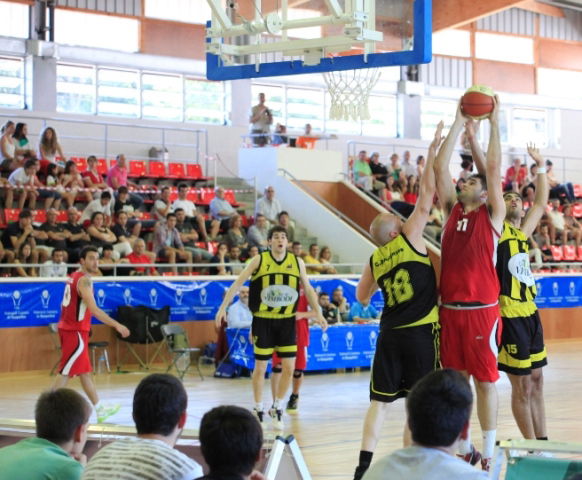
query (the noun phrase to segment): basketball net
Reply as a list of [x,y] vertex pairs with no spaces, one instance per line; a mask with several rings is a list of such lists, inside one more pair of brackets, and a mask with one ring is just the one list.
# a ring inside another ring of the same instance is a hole
[[368,101],[370,93],[376,84],[380,76],[380,72],[378,68],[367,68],[354,70],[325,72],[323,74],[331,99],[331,103],[329,117],[332,120],[351,120],[355,121],[364,120],[369,120],[371,117],[368,106]]

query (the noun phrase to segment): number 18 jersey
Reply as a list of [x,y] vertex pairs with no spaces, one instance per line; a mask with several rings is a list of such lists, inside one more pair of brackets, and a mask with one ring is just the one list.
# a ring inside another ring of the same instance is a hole
[[402,328],[438,322],[436,276],[431,261],[427,254],[422,254],[415,250],[405,235],[401,233],[391,241],[375,250],[370,259],[370,265],[373,276],[381,290],[384,298],[384,306],[381,319],[381,326],[389,328]]

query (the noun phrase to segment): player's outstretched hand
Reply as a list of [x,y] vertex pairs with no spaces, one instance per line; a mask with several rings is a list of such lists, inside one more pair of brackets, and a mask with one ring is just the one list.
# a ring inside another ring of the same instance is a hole
[[534,143],[528,143],[527,146],[527,151],[530,156],[536,163],[538,167],[544,166],[543,165],[544,160],[540,152],[538,148],[537,149]]
[[497,94],[493,96],[493,103],[494,105],[492,110],[490,114],[489,115],[489,119],[492,124],[498,124],[498,120],[499,112],[500,101],[498,96]]
[[117,332],[121,335],[122,338],[125,338],[129,336],[130,334],[130,332],[128,328],[120,324],[119,323],[116,327]]
[[217,329],[221,328],[223,322],[226,322],[226,311],[221,308],[218,311],[215,318],[215,325]]
[[429,151],[435,155],[444,139],[444,137],[442,133],[444,126],[444,122],[441,120],[437,125],[433,139],[429,147]]
[[315,322],[321,327],[323,331],[327,330],[328,326],[328,324],[324,317],[320,315],[317,315],[315,319]]

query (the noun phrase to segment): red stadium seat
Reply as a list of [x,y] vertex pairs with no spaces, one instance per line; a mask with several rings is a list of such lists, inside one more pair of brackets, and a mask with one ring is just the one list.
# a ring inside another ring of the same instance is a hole
[[60,210],[57,215],[56,221],[60,223],[63,223],[68,221],[68,217],[67,212],[66,210]]
[[202,179],[206,178],[203,175],[202,169],[200,164],[188,163],[186,165],[186,177],[189,179]]
[[106,175],[109,169],[106,159],[100,157],[97,161],[97,168],[98,172],[102,175]]
[[148,175],[151,177],[156,178],[166,178],[166,171],[164,163],[159,161],[150,161],[148,167],[149,167],[148,171]]
[[576,261],[578,262],[582,262],[582,246],[578,246],[580,247],[577,247],[577,256]]
[[572,262],[576,261],[576,247],[571,245],[564,245],[563,248],[563,260],[565,261]]
[[146,168],[145,163],[144,161],[132,160],[130,161],[129,162],[129,177],[141,177],[145,176],[146,172]]
[[175,163],[171,162],[173,163],[169,163],[168,170],[168,177],[171,178],[178,178],[176,179],[182,178],[182,179],[186,178],[186,173],[185,168],[183,163]]
[[20,209],[4,209],[4,213],[5,221],[7,224],[18,221],[18,217],[20,213]]
[[200,196],[200,204],[203,205],[209,205],[212,200],[215,196],[215,193],[213,188],[201,188],[199,198]]
[[582,203],[575,203],[573,206],[572,212],[574,217],[577,218],[581,218],[582,216]]
[[41,224],[46,222],[46,211],[44,210],[36,210],[34,211],[33,212],[33,222],[36,223],[41,223]]
[[563,250],[561,246],[553,245],[551,245],[550,248],[552,255],[553,261],[555,262],[559,262],[563,260]]
[[196,189],[191,188],[188,192],[186,196],[186,199],[196,204],[200,203],[200,200],[199,191]]
[[178,193],[176,189],[174,188],[172,188],[170,192],[169,200],[172,204],[178,197]]
[[71,160],[75,162],[76,165],[79,172],[83,172],[87,170],[87,162],[86,158],[82,157],[71,157]]
[[216,255],[218,248],[219,243],[217,242],[208,242],[207,247],[208,251],[213,255]]
[[231,189],[227,190],[225,190],[225,200],[226,200],[234,207],[238,207],[239,205],[237,201],[236,200],[234,191]]
[[574,194],[576,198],[582,198],[582,185],[578,184],[574,184],[573,186]]

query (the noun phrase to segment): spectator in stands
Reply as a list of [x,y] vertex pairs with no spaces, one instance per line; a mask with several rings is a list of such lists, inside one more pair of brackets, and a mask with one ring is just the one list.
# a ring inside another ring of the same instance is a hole
[[12,171],[17,168],[18,165],[16,159],[16,143],[13,137],[15,126],[14,122],[9,121],[1,128],[0,147],[0,152],[2,156],[2,161],[0,165],[0,170],[7,172]]
[[538,244],[532,238],[528,239],[529,245],[529,259],[531,263],[532,270],[539,270],[542,266],[543,261],[545,261],[544,254]]
[[100,212],[94,212],[91,218],[91,222],[87,230],[87,232],[91,238],[91,242],[98,250],[101,255],[104,246],[109,245],[114,249],[114,259],[117,260],[121,257],[121,253],[126,254],[131,253],[131,247],[128,242],[121,242],[122,246],[118,244],[116,235],[104,224],[104,215]]
[[418,479],[445,480],[484,480],[488,478],[487,473],[476,469],[471,465],[456,456],[458,444],[468,436],[473,397],[469,383],[461,373],[448,369],[432,372],[419,381],[410,392],[406,400],[407,421],[412,437],[412,446],[396,451],[373,464],[363,477],[367,480],[379,480],[383,479],[400,480]]
[[40,268],[40,277],[67,277],[67,269],[65,257],[67,252],[63,249],[58,247],[55,247],[52,252],[51,256],[51,260],[46,261]]
[[196,244],[199,238],[198,234],[187,220],[185,211],[181,208],[179,208],[174,211],[177,220],[176,224],[176,228],[180,234],[180,237],[184,246],[185,250],[191,252],[194,263],[209,262],[212,256],[207,249],[198,247]]
[[270,127],[273,122],[273,116],[271,111],[265,104],[265,94],[260,92],[258,97],[259,103],[252,107],[250,117],[251,131],[254,146],[264,147],[269,141],[269,137]]
[[318,298],[319,305],[322,311],[322,315],[329,325],[336,324],[341,322],[341,317],[337,306],[330,302],[330,298],[328,293],[324,292],[320,292]]
[[221,242],[218,245],[216,253],[211,259],[210,263],[217,266],[212,266],[209,270],[209,275],[227,275],[232,274],[232,269],[228,264],[230,263],[230,259],[228,255],[228,247],[226,243]]
[[335,269],[330,266],[322,265],[319,259],[320,250],[318,244],[311,244],[309,248],[309,254],[305,255],[303,259],[305,263],[308,274],[322,274],[335,273]]
[[399,182],[404,176],[403,168],[400,166],[400,162],[398,154],[393,153],[390,158],[390,165],[388,169],[390,174],[394,179],[395,182]]
[[114,251],[113,245],[109,244],[105,244],[102,248],[101,254],[99,260],[99,270],[103,276],[113,276],[121,274],[116,270],[115,265],[125,263],[129,263],[126,258],[120,259],[119,254]]
[[473,170],[474,166],[472,160],[467,159],[463,159],[461,163],[461,166],[462,170],[459,175],[459,180],[461,180],[465,181],[473,174]]
[[247,253],[247,258],[245,262],[245,263],[249,263],[253,257],[259,254],[259,250],[257,246],[250,246]]
[[12,208],[13,198],[13,189],[18,193],[19,193],[19,199],[18,208],[23,209],[27,199],[29,202],[29,208],[35,210],[37,198],[45,199],[44,205],[44,209],[47,210],[55,203],[55,207],[58,208],[60,201],[60,195],[57,191],[45,189],[43,184],[38,179],[36,174],[37,168],[37,162],[31,159],[26,161],[23,167],[16,168],[9,176],[8,181],[14,188],[7,190],[6,201],[7,208]]
[[[138,238],[134,243],[133,248],[133,252],[126,257],[129,263],[138,265],[141,264],[152,264],[155,260],[155,254],[152,252],[146,252],[146,245],[144,239]],[[130,271],[130,275],[159,275],[158,271],[156,270],[154,266],[149,267],[141,266],[136,266]]]
[[239,215],[234,215],[230,220],[230,227],[227,232],[225,240],[229,248],[233,246],[237,246],[243,249],[248,249],[248,241],[247,236],[244,229],[242,225],[242,217]]
[[403,197],[405,202],[410,204],[415,205],[418,198],[419,185],[416,176],[409,176],[406,181],[405,185],[406,185],[405,191]]
[[[181,183],[178,187],[178,197],[172,204],[172,210],[174,213],[180,208],[184,210],[186,216],[186,220],[194,226],[197,230],[201,240],[204,241],[208,241],[209,237],[206,227],[205,219],[203,215],[199,213],[195,203],[187,199],[188,192],[190,187],[186,183]],[[211,232],[214,232],[214,236],[216,236],[220,226],[219,221],[212,221],[210,226]]]
[[140,237],[129,231],[128,222],[128,217],[127,213],[123,211],[119,211],[114,215],[115,221],[111,229],[116,237],[115,245],[122,245],[126,244],[130,247],[128,250],[127,246],[120,246],[115,249],[123,256],[126,256],[130,254],[133,249],[134,242]]
[[341,319],[341,321],[345,322],[349,321],[349,316],[350,308],[349,304],[347,300],[343,294],[343,287],[339,286],[332,291],[332,297],[331,301],[338,309]]
[[255,209],[255,218],[260,214],[264,216],[272,227],[277,224],[278,215],[282,210],[280,202],[275,197],[275,189],[271,186],[267,186],[264,191],[264,196],[257,201]]
[[210,469],[209,473],[198,480],[260,480],[265,477],[261,474],[253,470],[261,458],[263,439],[263,434],[261,426],[255,416],[246,409],[236,406],[219,406],[211,410],[204,415],[200,424],[199,436],[202,454]]
[[322,246],[319,256],[319,262],[323,265],[327,265],[328,267],[326,273],[331,274],[337,274],[337,270],[332,266],[331,267],[332,258],[332,254],[331,250],[328,246],[324,246],[323,248]]
[[504,191],[508,191],[521,192],[523,187],[525,186],[525,181],[527,174],[527,169],[526,165],[522,165],[520,158],[516,157],[512,160],[512,166],[507,169],[503,182],[503,187]]
[[371,170],[368,159],[365,151],[360,151],[357,158],[353,168],[354,178],[354,182],[357,187],[362,189],[366,191],[372,191],[374,187],[374,177]]
[[209,211],[212,218],[220,222],[220,231],[224,232],[228,231],[230,218],[237,214],[235,210],[225,198],[225,189],[219,186],[215,186],[215,196],[211,201],[209,205]]
[[[192,273],[192,253],[184,249],[180,234],[176,227],[177,219],[175,213],[169,213],[166,218],[166,222],[159,222],[155,228],[154,237],[154,251],[161,260],[166,263],[175,264],[179,261],[187,262],[188,266],[186,268],[187,272]],[[172,266],[171,271],[177,274],[178,271],[176,266]]]
[[[62,179],[62,183],[63,187],[72,193],[76,196],[80,190],[84,189],[85,185],[82,177],[78,170],[76,163],[70,160],[66,162],[64,172]],[[91,202],[93,199],[91,192],[85,190],[82,194],[86,199],[87,202]]]
[[555,176],[553,169],[553,164],[550,160],[546,160],[546,164],[547,176],[550,187],[550,198],[560,198],[565,197],[569,203],[575,203],[575,197],[572,183],[568,182],[563,184],[560,183]]
[[392,175],[390,175],[387,180],[386,189],[386,198],[388,202],[396,201],[400,201],[404,198],[402,196],[400,184],[396,181]]
[[64,163],[66,159],[64,155],[55,130],[51,127],[46,127],[41,135],[39,147],[40,170],[44,175],[49,163],[56,163],[62,171],[64,167]]
[[302,249],[302,243],[298,241],[294,241],[291,246],[291,250],[294,255],[299,258],[304,258],[306,254]]
[[539,226],[539,232],[534,234],[531,240],[532,247],[540,250],[542,254],[542,261],[552,261],[551,240],[549,232],[549,228],[547,224],[543,224]]
[[416,163],[416,173],[419,183],[424,171],[424,169],[426,164],[426,160],[424,156],[420,154],[417,158]]
[[127,228],[131,230],[133,236],[139,237],[142,229],[142,227],[147,228],[153,228],[156,222],[155,220],[145,220],[141,221],[139,218],[140,212],[136,211],[132,203],[130,202],[129,191],[126,186],[122,186],[118,189],[114,204],[114,212],[124,211],[128,215]]
[[241,254],[241,248],[235,245],[229,248],[229,257],[231,274],[236,275],[240,274],[244,268],[244,264],[242,263]]
[[554,244],[556,243],[556,237],[558,234],[561,238],[561,244],[566,246],[568,238],[568,229],[565,222],[564,215],[560,210],[560,201],[558,198],[554,198],[549,202],[552,204],[552,208],[547,214],[549,221],[549,225],[551,225],[549,230],[552,241],[551,243]]
[[46,186],[58,192],[61,196],[61,200],[65,200],[67,208],[74,205],[76,198],[77,192],[66,191],[62,181],[63,177],[63,173],[58,171],[58,165],[50,163],[47,167],[47,171],[45,181]]
[[569,236],[574,239],[577,247],[581,245],[582,231],[582,227],[580,223],[576,219],[573,215],[573,209],[572,205],[568,204],[563,206],[563,215],[566,228],[568,230]]
[[21,123],[17,123],[14,131],[13,136],[16,146],[16,158],[18,166],[24,163],[24,160],[28,158],[35,158],[35,153],[27,137],[28,133],[28,125],[25,123]]
[[356,299],[350,309],[350,321],[358,323],[365,323],[371,320],[375,320],[379,318],[380,313],[370,302],[364,303],[358,302]]
[[77,263],[79,259],[79,255],[82,249],[90,244],[90,236],[79,222],[80,214],[75,207],[70,207],[67,211],[67,222],[63,224],[64,229],[71,234],[66,239],[66,244],[68,255],[68,260],[72,263]]
[[278,218],[278,224],[286,229],[287,233],[287,238],[290,244],[292,244],[294,240],[295,236],[295,230],[293,225],[290,219],[288,212],[283,210],[279,213]]
[[268,249],[268,231],[267,220],[265,216],[259,213],[255,218],[255,222],[248,230],[248,240],[250,246],[254,245],[258,247],[261,252]]
[[312,134],[312,128],[311,124],[307,123],[304,128],[304,134],[298,137],[296,143],[296,148],[311,149],[315,149],[315,144],[319,137]]
[[[32,214],[30,210],[24,209],[19,214],[17,222],[12,222],[3,230],[1,238],[2,243],[5,249],[12,252],[15,257],[24,243],[35,244],[35,237],[39,235],[38,231],[34,230],[32,223]],[[39,260],[39,251],[33,248],[32,255],[32,263],[37,263]]]
[[172,480],[193,479],[202,475],[202,467],[174,447],[186,423],[188,397],[183,385],[176,377],[166,374],[152,374],[142,379],[135,391],[133,402],[133,417],[137,432],[137,438],[127,437],[113,442],[100,449],[90,460],[83,476],[83,480],[99,480],[110,478],[121,480],[139,479],[144,480]]
[[438,198],[435,198],[430,214],[425,231],[429,236],[439,242],[441,238],[442,230],[445,220],[444,211],[440,205]]
[[287,130],[286,126],[281,124],[277,123],[275,128],[275,132],[273,136],[271,144],[273,145],[277,145],[286,144],[288,143]]
[[104,214],[104,224],[109,226],[113,214],[112,209],[113,207],[112,196],[110,192],[107,190],[101,193],[100,198],[92,200],[84,209],[81,216],[80,221],[84,226],[88,227],[93,216],[97,212]]
[[386,189],[386,184],[388,176],[388,169],[379,160],[379,152],[373,152],[370,157],[370,161],[369,166],[372,173],[373,179],[373,193],[377,195],[382,201],[387,202],[388,200]]
[[96,189],[98,191],[93,192],[94,198],[98,198],[100,190],[104,190],[108,188],[108,186],[103,178],[103,176],[98,170],[98,160],[93,154],[87,158],[87,170],[81,174],[84,182],[85,187],[92,189]]
[[249,286],[241,286],[238,293],[238,300],[228,307],[227,314],[227,320],[228,328],[250,328],[252,324],[252,319],[253,315],[248,306],[249,300]]
[[24,266],[17,266],[14,268],[15,276],[24,277],[38,277],[36,267],[32,266],[26,267],[24,265],[37,263],[37,260],[33,256],[33,250],[31,244],[27,242],[21,245],[18,250],[15,258],[13,263]]
[[67,245],[66,241],[71,235],[69,231],[65,229],[63,225],[57,222],[58,211],[55,209],[49,209],[46,214],[48,219],[40,226],[40,230],[46,233],[47,237],[46,242],[47,249],[49,254],[52,254],[53,249],[59,249],[65,252],[64,262],[66,263],[68,259],[66,252]]
[[459,178],[456,183],[455,188],[457,194],[461,191],[466,182],[467,181],[462,178]]
[[536,163],[534,163],[530,166],[529,173],[524,181],[524,185],[521,191],[521,194],[525,202],[533,204],[535,197],[535,192],[537,180],[537,169],[538,167]]
[[[128,172],[126,164],[126,158],[124,154],[119,154],[116,158],[116,164],[110,168],[107,174],[106,183],[110,188],[116,191],[122,186],[130,187],[138,189],[138,185],[128,180]],[[135,210],[139,210],[143,203],[143,199],[140,195],[129,192],[130,200]]]
[[408,178],[412,176],[417,178],[417,170],[416,166],[412,164],[411,159],[411,155],[410,151],[406,150],[403,155],[402,171],[404,176]]
[[170,199],[171,190],[169,186],[164,186],[161,190],[160,196],[155,202],[153,208],[153,215],[155,219],[159,221],[163,221],[172,210]]
[[86,456],[82,453],[87,439],[87,428],[92,409],[83,396],[71,389],[61,388],[42,393],[36,402],[35,413],[36,436],[26,438],[14,444],[0,449],[0,478],[4,480],[11,479],[20,479],[37,480],[44,479],[67,480],[79,480],[87,461]]

